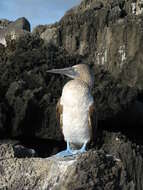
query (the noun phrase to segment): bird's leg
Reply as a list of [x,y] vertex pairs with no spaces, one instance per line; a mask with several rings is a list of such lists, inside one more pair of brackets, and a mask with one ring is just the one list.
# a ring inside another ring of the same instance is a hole
[[84,142],[83,147],[82,145],[81,149],[77,150],[72,150],[72,153],[73,155],[82,153],[86,152],[86,148],[87,142],[88,141]]
[[67,143],[67,149],[58,153],[58,154],[55,155],[58,157],[63,157],[72,156],[73,154],[71,148],[70,150],[70,145],[68,140]]
[[82,153],[86,152],[86,149],[87,141],[86,141],[81,148],[80,151]]

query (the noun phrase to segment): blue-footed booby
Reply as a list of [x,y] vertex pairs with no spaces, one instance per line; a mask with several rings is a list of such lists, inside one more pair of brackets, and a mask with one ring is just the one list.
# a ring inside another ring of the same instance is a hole
[[[73,79],[68,82],[67,82],[63,88],[61,97],[58,102],[57,105],[56,109],[57,115],[64,138],[67,143],[67,149],[64,151],[58,153],[57,156],[63,156],[61,157],[74,155],[76,154],[86,152],[86,147],[87,143],[91,141],[93,138],[95,134],[94,135],[95,123],[95,113],[93,95],[92,97],[91,91],[94,81],[94,76],[88,65],[84,64],[79,64],[71,67],[60,69],[55,69],[49,70],[46,72],[55,73],[56,73],[68,76],[69,77]],[[72,144],[76,145],[81,148],[76,150],[70,147],[71,143]]]

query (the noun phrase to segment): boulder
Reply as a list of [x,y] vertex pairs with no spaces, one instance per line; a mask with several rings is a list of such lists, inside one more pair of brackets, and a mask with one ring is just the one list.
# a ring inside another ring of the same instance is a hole
[[58,38],[57,27],[55,27],[51,25],[49,25],[46,29],[40,36],[40,37],[46,41],[48,43],[52,43],[56,45],[58,44]]
[[22,17],[20,18],[19,18],[13,22],[10,23],[7,27],[8,30],[19,29],[25,30],[30,32],[30,24],[28,20],[26,18]]
[[[34,154],[29,155],[32,149],[23,148],[15,150],[18,146],[13,144],[0,143],[0,189],[30,189],[36,190],[38,189],[49,190],[47,189],[55,190],[60,189],[58,190],[66,189],[70,190],[83,189],[92,189],[113,190],[118,189],[125,190],[129,189],[130,190],[142,190],[143,186],[143,175],[142,171],[143,165],[142,148],[137,145],[120,133],[114,132],[101,131],[103,132],[101,139],[100,148],[90,150],[85,153],[77,155],[73,157],[68,157],[64,158],[56,157],[55,155],[47,158],[34,157]],[[25,149],[30,157],[25,159]]]
[[113,158],[109,158],[103,153],[92,151],[94,152],[88,152],[82,155],[77,156],[73,158],[61,158],[49,157],[48,159],[34,158],[29,158],[21,159],[13,158],[1,159],[0,164],[0,179],[1,177],[0,186],[1,189],[34,189],[32,190],[41,189],[41,190],[48,189],[54,190],[59,189],[59,190],[66,189],[70,190],[77,189],[109,189],[113,189],[117,188],[118,189],[122,188],[123,183],[125,183],[125,177],[120,183],[120,179],[126,174],[121,173],[122,163],[114,161]]
[[12,22],[6,19],[1,19],[0,22],[0,29],[4,29],[7,28],[7,26]]
[[5,47],[7,44],[7,38],[9,38],[11,40],[15,40],[19,38],[19,37],[23,35],[27,32],[30,32],[30,24],[28,20],[26,18],[22,17],[23,18],[20,18],[13,22],[11,22],[7,20],[4,20],[6,19],[0,21],[0,43],[4,45]]
[[44,25],[39,25],[33,29],[32,33],[35,35],[35,34],[40,36],[46,43],[52,43],[56,46],[60,45],[59,44],[59,39],[58,28],[58,24],[54,23],[56,24]]
[[0,144],[0,163],[3,160],[14,158],[23,158],[28,157],[26,158],[31,157],[35,157],[36,155],[36,153],[34,149],[29,149],[19,144],[19,142],[17,141],[14,142],[14,141],[7,140],[7,142],[1,141]]

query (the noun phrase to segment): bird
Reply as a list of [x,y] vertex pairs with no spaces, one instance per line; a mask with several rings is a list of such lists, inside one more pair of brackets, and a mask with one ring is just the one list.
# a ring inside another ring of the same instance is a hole
[[[94,74],[90,68],[89,65],[85,64],[78,64],[71,67],[64,68],[60,69],[52,69],[47,71],[48,73],[52,73],[59,74],[67,76],[71,79],[65,84],[62,90],[62,94],[58,101],[56,108],[56,114],[65,140],[67,144],[67,146],[66,150],[60,152],[55,155],[61,157],[71,156],[82,153],[86,152],[87,146],[88,143],[95,139],[95,132],[97,127],[96,124],[96,115],[94,103],[94,99],[91,92],[94,82]],[[75,145],[76,149],[71,147],[71,145]]]

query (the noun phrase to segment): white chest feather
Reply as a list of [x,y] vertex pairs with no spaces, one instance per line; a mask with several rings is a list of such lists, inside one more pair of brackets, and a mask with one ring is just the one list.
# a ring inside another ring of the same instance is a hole
[[90,139],[90,129],[88,125],[89,108],[90,106],[93,102],[93,98],[90,93],[90,91],[88,87],[85,83],[73,80],[67,83],[64,88],[63,91],[61,99],[61,103],[63,106],[63,132],[66,142],[68,139],[68,141],[73,143],[76,144],[82,144],[86,141],[88,142]]

